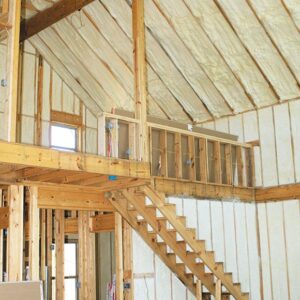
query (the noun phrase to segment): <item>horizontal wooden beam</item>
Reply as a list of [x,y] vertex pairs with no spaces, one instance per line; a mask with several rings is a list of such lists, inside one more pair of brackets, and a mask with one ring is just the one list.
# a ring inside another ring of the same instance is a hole
[[75,217],[71,217],[73,218],[65,218],[65,224],[64,226],[65,230],[65,234],[77,234],[78,232],[78,219]]
[[38,207],[41,208],[51,209],[72,210],[104,211],[114,211],[114,209],[110,203],[105,197],[103,192],[89,192],[80,187],[76,188],[74,187],[61,189],[50,186],[38,187]]
[[82,116],[80,115],[76,115],[68,113],[52,110],[50,115],[50,119],[52,122],[56,122],[79,127],[83,125]]
[[108,175],[142,178],[150,178],[150,168],[148,163],[139,162],[93,155],[76,152],[74,153],[59,151],[51,149],[28,145],[23,144],[9,143],[1,141],[0,144],[0,163],[4,164],[21,165],[25,167],[37,167],[61,170],[79,171],[84,172]]
[[215,184],[205,183],[186,181],[183,180],[179,181],[175,179],[167,179],[155,177],[153,180],[154,188],[159,192],[164,193],[168,195],[184,195],[188,197],[193,197],[201,199],[212,199],[231,200],[236,199],[247,202],[254,201],[254,195],[255,193],[253,188],[240,187],[236,187],[228,185],[219,185]]
[[81,9],[85,6],[94,0],[60,0],[47,9],[42,11],[38,13],[28,20],[24,20],[21,24],[21,29],[20,40],[21,42],[27,39],[43,30],[52,25],[71,14],[76,11]]
[[255,199],[257,202],[278,201],[283,200],[300,199],[300,183],[296,183],[296,184],[283,185],[274,187],[264,188],[257,188],[255,192]]
[[8,228],[9,224],[9,208],[7,207],[0,207],[0,230],[3,229]]
[[107,232],[114,231],[115,227],[115,215],[113,214],[100,214],[89,218],[91,219],[90,220],[90,225],[89,223],[90,228],[90,232],[97,233],[103,232]]

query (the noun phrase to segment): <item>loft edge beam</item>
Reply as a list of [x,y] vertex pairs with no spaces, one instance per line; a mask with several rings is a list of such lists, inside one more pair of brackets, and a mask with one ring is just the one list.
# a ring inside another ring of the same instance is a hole
[[25,20],[21,22],[20,42],[22,42],[57,22],[71,14],[76,11],[81,9],[85,6],[94,1],[95,0],[76,0],[78,1],[70,0],[62,0],[57,2],[52,6],[45,10],[40,12],[28,20]]

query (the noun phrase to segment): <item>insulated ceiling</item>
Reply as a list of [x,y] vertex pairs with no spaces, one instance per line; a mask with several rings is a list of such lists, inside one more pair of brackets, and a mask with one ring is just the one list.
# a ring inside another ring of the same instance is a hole
[[[168,119],[189,123],[198,123],[270,105],[284,101],[300,98],[300,0],[145,0],[145,10],[148,102],[148,114]],[[131,0],[95,0],[94,2],[29,39],[32,44],[45,58],[66,82],[93,111],[109,111],[114,107],[134,111],[134,87],[131,16]],[[57,1],[35,0],[26,0],[23,5],[23,17],[28,18],[52,5]]]

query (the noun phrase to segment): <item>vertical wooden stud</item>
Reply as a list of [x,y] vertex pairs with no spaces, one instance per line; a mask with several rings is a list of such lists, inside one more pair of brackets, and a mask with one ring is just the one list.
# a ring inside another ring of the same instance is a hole
[[215,300],[221,300],[222,294],[222,287],[221,280],[219,279],[217,279],[215,291]]
[[200,155],[199,153],[200,161],[200,180],[203,182],[207,182],[208,180],[208,166],[207,147],[207,140],[202,138],[200,138],[199,141],[199,147]]
[[196,299],[198,300],[202,300],[202,284],[200,280],[197,280],[196,287]]
[[9,12],[8,10],[9,18],[8,22],[13,25],[12,26],[8,33],[8,53],[7,57],[8,63],[8,68],[7,72],[8,76],[7,81],[8,81],[7,88],[7,100],[5,104],[4,119],[4,129],[7,141],[12,142],[16,142],[17,126],[17,109],[18,99],[19,59],[19,44],[20,30],[21,8],[21,1],[10,1],[9,4]]
[[220,142],[214,142],[214,165],[215,171],[214,169],[215,179],[215,183],[220,184],[222,183],[221,170],[221,155],[220,146]]
[[244,180],[244,170],[242,154],[242,148],[241,146],[237,146],[236,148],[237,164],[238,181],[238,185],[241,186],[243,186]]
[[123,252],[124,258],[123,256],[124,262],[124,282],[128,283],[130,284],[130,288],[125,291],[124,298],[126,300],[132,300],[133,298],[133,273],[132,268],[133,268],[132,247],[132,229],[130,225],[123,219]]
[[23,277],[23,258],[24,224],[23,214],[24,214],[24,186],[15,186],[11,185],[8,190],[9,214],[8,244],[8,281],[22,281]]
[[167,177],[168,174],[167,173],[168,168],[167,165],[167,134],[165,130],[161,130],[160,133],[160,175],[164,177]]
[[147,118],[147,91],[146,87],[147,83],[146,74],[146,62],[145,39],[144,16],[144,0],[132,0],[132,23],[133,39],[134,67],[135,91],[135,116],[139,121],[139,125],[137,142],[137,146],[138,160],[149,161],[149,155]]
[[39,274],[39,269],[40,247],[39,243],[40,235],[40,222],[39,218],[38,197],[38,189],[35,185],[29,188],[29,197],[30,195],[29,204],[29,268],[30,280],[37,281],[40,279]]
[[118,213],[116,211],[115,216],[115,249],[116,269],[116,300],[123,300],[124,296],[123,295],[123,279],[124,275],[123,264],[123,253],[122,232],[122,216]]
[[130,123],[129,126],[129,151],[130,151],[129,155],[129,159],[133,160],[137,158],[136,151],[136,124],[132,123]]
[[35,143],[40,146],[42,143],[42,120],[43,100],[43,59],[41,55],[39,55],[38,62],[38,78],[37,97],[37,105],[36,124],[36,128]]
[[51,281],[52,275],[52,253],[53,233],[53,212],[51,209],[47,209],[46,213],[47,217],[47,221],[46,228],[47,232],[46,249],[46,255],[48,272],[48,276],[47,280],[48,284],[47,289],[47,300],[51,300],[52,298],[52,279]]
[[41,245],[41,256],[40,277],[43,282],[45,282],[46,278],[45,274],[46,260],[46,211],[45,209],[41,209],[40,212],[40,227],[41,235],[40,233]]
[[188,136],[188,152],[190,165],[189,166],[189,178],[191,181],[195,181],[196,179],[195,161],[195,148],[194,143],[195,141],[193,136]]
[[[0,282],[2,282],[3,276],[3,231],[4,230],[0,229]],[[3,203],[3,192],[1,188],[0,190],[0,208],[2,207]]]
[[175,166],[176,178],[181,179],[182,177],[182,162],[181,145],[181,134],[177,133],[175,133]]
[[232,168],[232,162],[231,149],[231,145],[229,144],[225,144],[225,156],[226,174],[226,183],[230,185],[234,184],[233,183]]
[[112,119],[110,122],[112,123],[113,127],[111,130],[111,156],[115,158],[117,158],[119,154],[118,152],[119,134],[119,129],[118,120],[116,119]]
[[64,300],[65,293],[64,288],[64,211],[62,210],[55,210],[55,242],[56,248],[55,246],[56,266],[56,299],[63,300]]
[[106,146],[107,148],[106,141],[106,119],[104,115],[99,115],[98,118],[98,154],[104,156],[106,156]]

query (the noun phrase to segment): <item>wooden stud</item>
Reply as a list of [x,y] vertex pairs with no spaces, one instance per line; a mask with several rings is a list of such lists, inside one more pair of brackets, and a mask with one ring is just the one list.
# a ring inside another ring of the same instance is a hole
[[122,300],[124,299],[123,292],[123,280],[124,276],[123,263],[123,251],[122,230],[122,216],[118,213],[116,211],[115,216],[115,249],[116,269],[116,300]]
[[5,229],[9,227],[9,207],[1,207],[0,205],[0,230]]
[[8,281],[23,281],[23,251],[24,231],[23,233],[24,223],[23,217],[24,211],[24,187],[12,185],[8,189],[9,215],[8,244]]
[[7,72],[8,76],[7,81],[8,81],[7,90],[7,102],[5,103],[4,114],[4,127],[5,137],[8,142],[16,142],[17,126],[17,113],[18,95],[19,61],[19,40],[20,30],[21,8],[21,1],[10,1],[9,10],[9,15],[8,22],[13,25],[8,34],[8,53],[7,58],[8,64],[8,68]]
[[220,279],[217,279],[215,293],[215,298],[213,299],[217,300],[221,300],[222,294],[222,284]]
[[133,276],[133,256],[132,233],[132,229],[125,219],[123,219],[123,249],[124,271],[124,282],[128,283],[130,284],[130,288],[125,290],[124,293],[124,299],[127,300],[133,300],[134,296],[134,290],[133,285],[134,281]]
[[136,149],[136,145],[137,125],[134,123],[129,123],[129,151],[130,151],[129,155],[129,159],[133,160],[137,158]]
[[182,177],[182,162],[181,145],[181,134],[177,133],[175,133],[175,146],[174,144],[175,152],[175,168],[176,178],[181,179]]
[[190,165],[189,166],[189,178],[191,181],[195,181],[196,179],[195,161],[195,147],[194,143],[195,141],[193,136],[188,136],[188,153]]
[[41,219],[40,222],[40,227],[41,235],[40,233],[41,244],[41,248],[40,246],[41,252],[41,258],[40,275],[41,281],[42,279],[44,283],[46,279],[45,269],[46,265],[46,239],[47,235],[46,230],[47,220],[46,209],[41,209],[40,212]]
[[202,288],[202,284],[200,280],[197,280],[196,285],[196,299],[198,300],[202,300],[202,291],[203,293]]
[[146,62],[145,39],[144,16],[144,0],[133,0],[132,5],[132,22],[134,63],[135,94],[135,118],[139,120],[138,136],[137,141],[137,147],[138,159],[144,161],[149,161],[148,129],[147,122],[147,92],[146,88],[147,84],[146,71]]
[[236,148],[237,164],[238,181],[238,185],[241,186],[245,185],[244,184],[244,169],[242,153],[243,149],[241,146],[237,146]]
[[[3,274],[3,231],[4,230],[0,229],[0,282],[2,282]],[[2,208],[3,204],[3,191],[4,190],[0,189],[0,209]]]
[[200,181],[205,182],[209,181],[208,180],[208,166],[207,159],[208,161],[207,154],[207,140],[202,138],[199,138],[199,148],[200,154],[199,152],[200,162]]
[[45,300],[52,300],[52,253],[53,235],[53,213],[52,209],[48,209],[46,210],[47,218],[47,225],[46,231],[47,229],[46,252],[48,274],[47,283],[48,281],[47,291],[48,299]]
[[233,184],[232,167],[232,162],[231,149],[231,145],[229,144],[225,144],[225,157],[226,175],[226,184],[231,185]]
[[82,115],[77,115],[64,112],[57,111],[51,110],[50,118],[51,122],[55,122],[73,126],[77,127],[81,127],[83,124]]
[[215,183],[220,184],[222,184],[221,169],[221,158],[220,143],[218,142],[214,142],[214,165]]
[[64,211],[62,210],[55,210],[55,246],[56,268],[56,283],[55,281],[56,287],[56,299],[63,300],[64,300],[65,293],[64,286],[64,231]]
[[29,188],[29,196],[30,194],[29,203],[29,270],[30,280],[34,281],[38,281],[40,278],[39,273],[40,261],[39,263],[40,253],[40,221],[39,217],[40,213],[38,207],[38,188],[33,186]]
[[164,177],[167,177],[167,172],[168,168],[167,163],[167,136],[166,131],[162,130],[164,131],[160,131],[160,175]]
[[38,78],[37,97],[37,106],[36,123],[36,127],[35,144],[40,146],[42,143],[42,121],[43,101],[43,59],[41,55],[39,55],[38,62]]
[[99,214],[90,218],[89,222],[89,226],[90,232],[97,233],[103,232],[107,232],[114,231],[115,227],[115,223],[114,214],[112,213],[108,214]]

